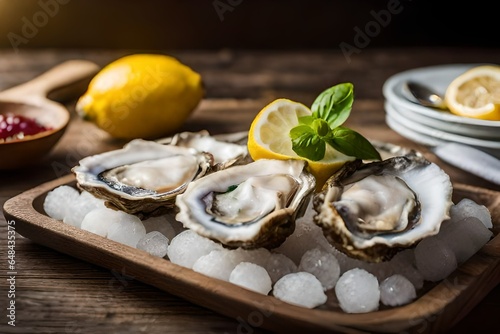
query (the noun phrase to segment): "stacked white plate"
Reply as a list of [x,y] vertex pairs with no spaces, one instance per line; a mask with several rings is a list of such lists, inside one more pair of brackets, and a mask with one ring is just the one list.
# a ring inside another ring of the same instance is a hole
[[419,105],[405,88],[405,83],[410,80],[422,83],[443,97],[447,87],[452,80],[467,70],[481,64],[452,64],[419,68],[405,71],[392,76],[384,83],[383,92],[385,99],[386,121],[389,127],[403,136],[415,142],[432,147],[447,143],[456,143],[468,145],[500,158],[500,121],[489,121],[463,117],[452,114],[449,112]]

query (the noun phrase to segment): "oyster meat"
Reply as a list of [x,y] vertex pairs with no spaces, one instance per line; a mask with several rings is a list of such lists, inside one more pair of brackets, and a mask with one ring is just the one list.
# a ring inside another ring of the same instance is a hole
[[248,152],[247,145],[247,132],[240,132],[216,135],[212,136],[206,129],[198,132],[180,132],[171,137],[162,139],[158,141],[159,143],[192,148],[202,152],[207,152],[213,155],[215,163],[215,169],[223,169],[233,165],[246,164],[252,160]]
[[244,165],[235,166],[212,173],[189,184],[185,192],[176,197],[176,204],[179,209],[176,219],[183,223],[184,227],[189,228],[204,236],[219,242],[228,247],[256,248],[260,247],[273,248],[279,246],[295,229],[295,219],[303,215],[315,188],[315,177],[306,170],[306,162],[299,160],[271,160],[263,159]]
[[321,192],[314,196],[313,205],[316,214],[314,220],[322,228],[327,239],[338,249],[352,257],[372,262],[379,262],[390,259],[395,253],[403,248],[411,247],[424,238],[438,233],[442,222],[449,218],[449,210],[452,204],[452,185],[448,175],[440,168],[415,152],[409,152],[408,154],[392,157],[378,162],[364,163],[360,161],[348,162],[328,180]]
[[94,195],[105,200],[107,206],[144,217],[161,214],[175,207],[175,197],[184,191],[188,183],[201,177],[210,171],[213,165],[213,158],[210,154],[183,147],[164,145],[151,141],[137,139],[130,142],[121,149],[107,152],[82,159],[72,170],[76,177],[78,187],[88,191]]

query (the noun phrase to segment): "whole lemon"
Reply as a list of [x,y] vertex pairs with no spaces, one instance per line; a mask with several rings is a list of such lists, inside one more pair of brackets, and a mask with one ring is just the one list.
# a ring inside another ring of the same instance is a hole
[[81,117],[94,123],[114,137],[125,139],[143,138],[152,139],[176,132],[183,124],[197,106],[205,94],[201,75],[171,56],[159,54],[133,54],[113,61],[103,68],[91,81],[86,92],[81,96],[76,105],[76,111]]

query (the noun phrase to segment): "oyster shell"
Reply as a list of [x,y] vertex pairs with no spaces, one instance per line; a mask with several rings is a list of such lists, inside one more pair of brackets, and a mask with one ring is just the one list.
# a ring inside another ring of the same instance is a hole
[[245,164],[252,161],[247,148],[247,132],[240,132],[216,135],[212,136],[206,129],[198,132],[184,132],[178,133],[171,137],[158,140],[159,143],[177,146],[193,148],[201,152],[208,152],[213,155],[215,163],[215,169],[223,169],[234,165]]
[[313,206],[316,213],[315,222],[322,227],[326,237],[336,248],[353,257],[372,262],[379,262],[390,259],[399,249],[410,247],[422,239],[438,233],[442,221],[449,218],[449,210],[452,203],[452,185],[448,175],[440,168],[414,151],[404,155],[392,157],[378,162],[365,163],[357,161],[347,163],[328,180],[321,192],[316,195],[313,201]]
[[315,188],[315,177],[306,170],[306,162],[299,160],[270,160],[262,159],[245,165],[235,166],[212,173],[189,184],[185,192],[176,198],[176,204],[179,209],[176,219],[183,223],[184,227],[190,228],[199,234],[219,242],[228,247],[256,248],[260,247],[273,248],[279,246],[295,229],[295,219],[303,215]]
[[175,197],[184,191],[188,183],[201,177],[210,171],[213,164],[213,158],[210,154],[183,147],[164,145],[151,141],[137,139],[126,144],[123,148],[84,158],[72,170],[76,177],[78,187],[88,191],[94,195],[105,200],[107,206],[144,217],[152,215],[162,214],[175,206]]

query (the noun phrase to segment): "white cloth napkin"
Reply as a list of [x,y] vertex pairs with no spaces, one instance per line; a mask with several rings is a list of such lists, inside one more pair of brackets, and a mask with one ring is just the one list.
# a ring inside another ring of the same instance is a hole
[[444,161],[465,171],[469,172],[493,183],[500,184],[500,160],[480,150],[470,146],[462,144],[449,142],[451,143],[442,144],[434,147],[432,150],[434,154]]

